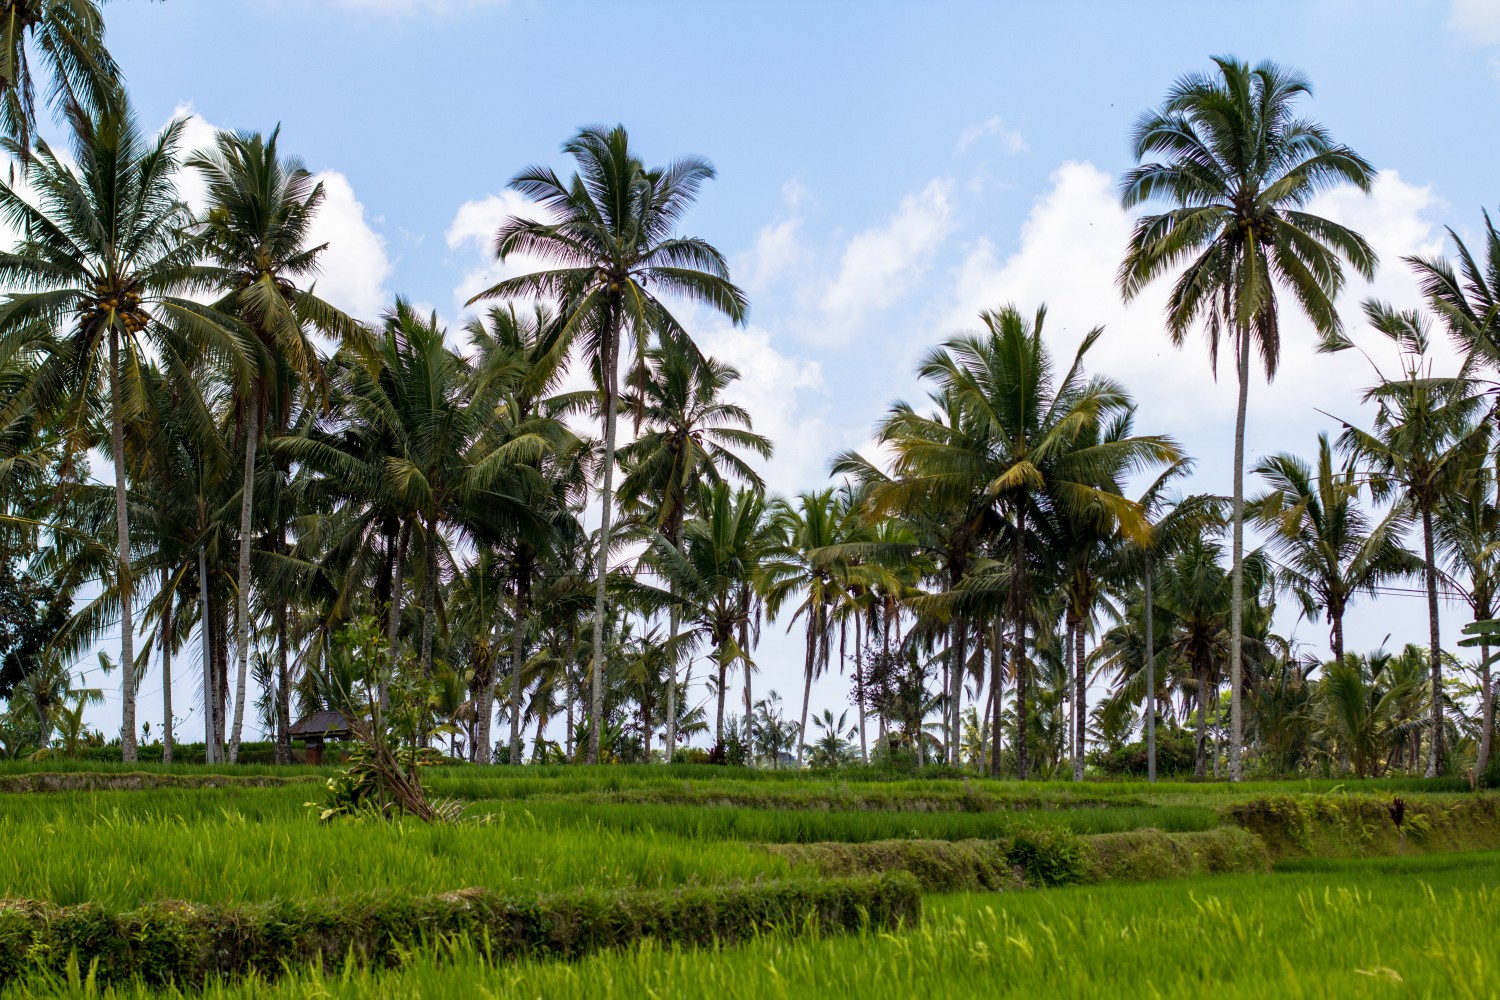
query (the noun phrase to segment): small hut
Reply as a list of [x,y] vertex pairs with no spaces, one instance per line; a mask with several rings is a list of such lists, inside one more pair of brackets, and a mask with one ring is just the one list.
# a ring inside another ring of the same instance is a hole
[[307,715],[292,726],[289,731],[290,738],[303,740],[306,748],[306,763],[314,766],[321,765],[325,740],[347,740],[352,734],[350,722],[342,713],[334,710],[324,710]]

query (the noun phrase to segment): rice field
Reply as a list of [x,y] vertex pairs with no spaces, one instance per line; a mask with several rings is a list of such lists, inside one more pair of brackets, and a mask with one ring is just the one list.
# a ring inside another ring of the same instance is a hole
[[[319,823],[306,803],[319,797],[327,771],[300,769],[302,780],[262,787],[150,787],[102,791],[0,792],[0,896],[123,910],[166,900],[238,905],[321,898],[380,890],[422,895],[480,886],[522,899],[582,887],[613,890],[714,886],[815,875],[815,869],[764,848],[769,844],[1001,838],[1036,827],[1085,835],[1133,830],[1199,831],[1227,822],[1226,806],[1268,794],[1338,798],[1346,791],[1456,803],[1473,794],[1465,784],[1402,779],[1350,787],[1336,782],[1025,784],[945,777],[734,771],[718,768],[439,768],[432,790],[464,801],[465,823],[431,827],[412,821]],[[402,957],[394,970],[293,970],[283,980],[210,983],[202,995],[213,997],[402,997],[423,995],[635,997],[720,994],[725,997],[1064,996],[1197,996],[1210,981],[1217,996],[1500,996],[1500,966],[1487,939],[1500,923],[1500,843],[1495,852],[1380,858],[1307,857],[1281,861],[1273,875],[1212,876],[1138,884],[1105,884],[986,895],[929,896],[923,921],[898,932],[825,938],[801,928],[768,930],[740,947],[688,952],[657,940],[572,962],[490,962],[481,940],[439,941]],[[185,996],[91,985],[86,963],[71,975],[8,984],[0,996]],[[0,764],[0,777],[36,773],[36,767]],[[212,769],[177,767],[171,777],[212,776]]]
[[[201,995],[224,1000],[324,997],[398,998],[428,996],[621,998],[683,996],[746,998],[860,997],[875,1000],[927,997],[1197,997],[1209,988],[1217,998],[1490,997],[1500,993],[1500,959],[1493,947],[1493,928],[1500,924],[1500,852],[1448,857],[1347,860],[1259,876],[1227,876],[1143,884],[1063,888],[1022,894],[931,897],[922,924],[901,932],[822,938],[804,933],[771,933],[739,948],[687,952],[652,943],[571,963],[489,964],[480,942],[451,942],[441,953],[413,956],[398,969],[333,976],[303,971],[273,983],[249,981],[209,985]],[[179,997],[182,993],[99,989],[80,969],[73,978],[13,985],[3,996]]]

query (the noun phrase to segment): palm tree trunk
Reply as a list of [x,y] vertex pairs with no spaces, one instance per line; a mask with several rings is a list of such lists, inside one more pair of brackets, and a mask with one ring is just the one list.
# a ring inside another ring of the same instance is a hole
[[258,395],[252,393],[247,408],[245,429],[246,441],[240,520],[239,557],[237,572],[236,637],[236,652],[237,660],[235,712],[228,757],[231,763],[236,763],[242,735],[248,666],[250,622],[249,602],[251,538],[254,495],[254,467],[259,434],[259,408]]
[[589,764],[599,763],[603,704],[603,664],[608,572],[617,427],[616,401],[618,389],[618,357],[621,328],[616,307],[611,306],[603,361],[605,441],[601,465],[601,517],[598,548],[591,672]]
[[723,745],[723,725],[725,710],[728,667],[722,644],[716,650],[718,665],[717,708],[715,732],[716,736],[715,745],[722,749]]
[[956,767],[960,765],[961,721],[960,714],[964,680],[967,664],[967,646],[968,632],[966,620],[960,615],[955,622],[953,645],[954,650],[952,704],[949,743],[949,760],[951,765]]
[[529,570],[524,568],[517,574],[516,585],[510,705],[510,743],[509,752],[510,764],[522,763],[521,705],[523,693],[522,675],[525,661],[525,623],[528,610],[527,606]]
[[437,513],[435,509],[428,514],[424,544],[423,611],[420,658],[421,676],[430,679],[433,669],[433,646],[435,638],[438,566],[437,551],[438,546]]
[[1250,330],[1247,326],[1240,331],[1237,347],[1238,395],[1234,450],[1232,532],[1230,651],[1231,725],[1229,756],[1229,779],[1235,782],[1241,781],[1242,699],[1242,642],[1244,602],[1243,558],[1244,547],[1244,455],[1250,371]]
[[205,546],[200,545],[198,549],[199,596],[200,608],[200,628],[202,647],[203,689],[205,715],[204,730],[205,762],[209,764],[217,763],[215,735],[216,729],[215,721],[217,701],[212,644],[206,552]]
[[488,664],[479,682],[476,700],[475,763],[492,764],[492,729],[494,712],[495,676],[495,665],[497,661],[500,639],[499,614],[494,614],[495,622],[492,626]]
[[388,608],[387,641],[390,660],[388,677],[381,679],[378,688],[378,704],[383,714],[389,707],[389,683],[394,677],[400,661],[400,625],[404,580],[404,568],[410,536],[410,521],[404,520],[396,538],[390,600]]
[[[1494,723],[1494,694],[1492,686],[1490,655],[1490,646],[1484,643],[1481,647],[1481,685],[1482,689],[1481,732],[1476,768],[1476,777],[1482,780],[1487,770],[1492,747],[1492,738]],[[1487,619],[1492,616],[1487,610],[1481,617]]]
[[1016,691],[1015,695],[1017,736],[1016,749],[1018,779],[1024,781],[1028,776],[1028,689],[1029,671],[1026,666],[1025,651],[1025,622],[1023,613],[1015,615],[1014,626],[1012,663],[1016,679]]
[[1431,680],[1431,696],[1429,752],[1425,775],[1430,778],[1438,775],[1442,757],[1442,749],[1444,714],[1442,705],[1441,649],[1438,591],[1438,572],[1435,560],[1432,504],[1424,498],[1421,502],[1421,507],[1429,628],[1429,661]]
[[275,757],[277,764],[287,764],[291,763],[290,731],[290,677],[288,666],[287,612],[284,604],[279,604],[277,611],[277,688],[275,701],[277,734]]
[[[173,637],[173,594],[167,594],[163,603],[160,631],[162,659],[163,723],[163,764],[173,764],[173,745],[174,739],[171,668]],[[170,580],[170,572],[163,569],[163,586],[165,590]]]
[[1005,703],[1003,686],[1005,681],[1004,641],[1001,637],[1001,619],[997,618],[990,625],[990,718],[990,733],[995,745],[990,752],[990,778],[1001,778],[1001,751],[1003,747],[1001,732],[1001,710]]
[[677,683],[676,660],[676,641],[680,625],[680,611],[675,603],[676,585],[674,580],[670,585],[674,603],[669,607],[668,670],[666,696],[666,719],[664,757],[664,763],[671,763],[677,740],[677,715],[676,692]]
[[1082,781],[1084,776],[1084,757],[1086,741],[1087,706],[1085,647],[1085,624],[1083,620],[1075,622],[1075,650],[1074,654],[1075,676],[1075,700],[1076,749],[1073,765],[1074,781]]
[[799,726],[797,733],[797,746],[796,763],[799,770],[802,765],[806,726],[810,697],[810,692],[815,665],[817,636],[816,615],[816,608],[810,604],[807,631],[804,693]]
[[533,747],[533,763],[541,763],[545,731],[550,721],[551,692],[548,692],[547,697],[543,700],[538,712],[537,724]]
[[1331,649],[1334,662],[1342,665],[1345,655],[1345,648],[1343,622],[1343,609],[1330,607],[1328,613],[1331,620]]
[[[746,739],[747,747],[752,742],[750,732],[752,713],[752,664],[749,658],[749,627],[750,599],[747,585],[742,585],[740,606],[739,639],[741,650],[747,657],[744,663],[744,725],[746,729]],[[753,749],[749,754],[753,759]]]
[[1207,732],[1206,713],[1208,678],[1208,669],[1201,656],[1197,671],[1198,688],[1196,698],[1196,741],[1195,776],[1202,777],[1206,776],[1206,742]]
[[[869,761],[866,732],[866,722],[867,712],[866,708],[864,667],[861,618],[856,615],[855,624],[857,689],[857,707],[859,715],[859,733],[862,763],[867,765]],[[748,663],[746,667],[748,677]]]
[[1156,689],[1154,669],[1154,633],[1153,566],[1150,551],[1145,554],[1144,592],[1145,610],[1144,620],[1145,634],[1145,669],[1146,685],[1145,714],[1147,753],[1147,775],[1149,783],[1155,783],[1157,775],[1156,760]]
[[115,495],[117,542],[117,587],[120,596],[121,612],[122,725],[121,742],[123,762],[135,762],[137,757],[133,603],[133,582],[129,544],[128,489],[126,476],[123,431],[123,407],[118,338],[118,331],[111,325],[109,353],[111,388],[111,438],[115,479]]

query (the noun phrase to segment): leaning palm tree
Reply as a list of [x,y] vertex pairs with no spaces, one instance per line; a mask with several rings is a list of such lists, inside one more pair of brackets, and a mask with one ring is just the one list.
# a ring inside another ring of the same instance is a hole
[[1301,600],[1306,617],[1316,622],[1320,612],[1328,617],[1333,662],[1343,662],[1345,652],[1343,619],[1352,598],[1361,591],[1373,595],[1378,584],[1418,571],[1422,563],[1400,544],[1410,515],[1404,505],[1396,505],[1376,521],[1358,503],[1362,488],[1359,471],[1347,457],[1339,469],[1334,466],[1333,448],[1326,434],[1320,434],[1316,470],[1294,454],[1279,453],[1262,460],[1254,470],[1270,488],[1247,505],[1258,525],[1268,531],[1269,546],[1282,557],[1283,579]]
[[[1179,347],[1193,327],[1202,324],[1215,372],[1221,343],[1226,338],[1238,372],[1238,398],[1235,436],[1231,571],[1233,592],[1232,631],[1242,630],[1244,611],[1243,557],[1244,444],[1251,352],[1258,351],[1268,380],[1276,374],[1280,352],[1278,289],[1288,290],[1322,336],[1336,335],[1342,324],[1333,303],[1344,282],[1344,261],[1366,278],[1373,276],[1377,257],[1366,241],[1352,230],[1303,209],[1316,193],[1344,183],[1369,191],[1374,171],[1368,161],[1332,138],[1322,126],[1296,115],[1296,101],[1312,91],[1304,77],[1268,61],[1252,67],[1233,58],[1216,57],[1217,75],[1193,73],[1177,81],[1160,107],[1145,114],[1134,127],[1132,141],[1137,161],[1160,156],[1129,171],[1120,184],[1126,209],[1159,199],[1172,204],[1166,212],[1142,216],[1135,225],[1117,279],[1124,297],[1131,300],[1155,279],[1182,268],[1168,300],[1166,328]],[[1230,645],[1231,702],[1230,778],[1240,779],[1242,663],[1238,644]]]
[[104,46],[104,22],[99,0],[9,0],[0,6],[0,131],[15,141],[17,159],[27,165],[36,128],[36,86],[31,62],[34,53],[50,76],[45,101],[55,109],[94,112],[104,107],[120,87],[118,69]]
[[[184,119],[176,119],[148,142],[124,101],[91,117],[73,110],[72,167],[45,143],[39,143],[29,181],[36,194],[36,208],[6,183],[0,182],[0,216],[23,235],[13,251],[0,254],[0,285],[14,290],[0,304],[0,345],[36,337],[39,330],[63,332],[48,342],[48,355],[35,371],[30,392],[16,398],[23,405],[46,405],[62,399],[62,428],[74,453],[90,445],[94,418],[106,405],[115,478],[117,563],[115,584],[120,594],[123,756],[129,762],[136,758],[133,590],[124,428],[143,405],[138,373],[154,353],[168,379],[190,387],[195,364],[209,350],[227,369],[237,366],[241,347],[220,315],[185,296],[208,291],[212,278],[196,262],[196,249],[181,236],[186,219],[173,182]],[[202,428],[211,422],[200,398],[189,392],[182,397],[183,418]],[[19,145],[7,140],[5,148],[19,156]]]
[[1442,495],[1461,486],[1466,473],[1477,467],[1476,458],[1491,448],[1492,427],[1480,418],[1486,401],[1468,377],[1439,378],[1433,375],[1426,357],[1429,344],[1428,322],[1416,311],[1400,312],[1372,300],[1364,305],[1371,324],[1397,344],[1403,355],[1403,376],[1385,379],[1365,393],[1365,401],[1376,404],[1376,418],[1368,431],[1346,423],[1339,445],[1365,465],[1376,500],[1393,499],[1409,506],[1420,527],[1429,621],[1430,731],[1426,777],[1437,776],[1442,757],[1443,711],[1436,520]]
[[203,251],[211,262],[214,279],[225,292],[214,308],[241,321],[251,334],[252,374],[238,401],[244,443],[244,475],[240,510],[236,640],[237,657],[235,710],[229,753],[231,763],[237,759],[243,724],[250,637],[250,564],[256,459],[263,427],[272,422],[281,431],[289,421],[292,399],[299,391],[321,396],[322,365],[309,334],[314,330],[340,340],[356,334],[356,323],[336,308],[296,283],[315,277],[326,244],[308,246],[310,229],[325,192],[299,160],[279,155],[279,128],[266,137],[251,133],[218,132],[213,148],[189,158],[187,165],[200,171],[206,181],[208,205],[200,226]]
[[[548,220],[512,217],[497,232],[494,247],[500,261],[518,253],[548,259],[558,267],[504,280],[476,295],[468,304],[487,299],[525,297],[559,300],[564,317],[554,349],[560,358],[580,339],[599,387],[604,444],[600,475],[601,515],[592,649],[603,651],[612,519],[619,369],[626,335],[633,339],[637,367],[645,364],[645,349],[654,336],[695,355],[689,336],[658,295],[661,290],[705,304],[739,324],[748,313],[744,294],[729,279],[727,262],[719,251],[701,239],[673,235],[704,181],[715,176],[711,164],[698,157],[686,157],[663,168],[647,168],[631,149],[625,128],[589,126],[562,145],[579,170],[567,183],[546,167],[530,167],[513,178],[510,187],[540,204]],[[592,677],[589,761],[597,762],[603,694],[602,661],[596,656]]]

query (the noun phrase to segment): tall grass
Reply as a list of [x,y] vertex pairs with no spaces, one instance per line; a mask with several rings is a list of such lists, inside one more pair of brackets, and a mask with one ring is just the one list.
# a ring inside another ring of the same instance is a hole
[[[415,956],[397,970],[329,976],[309,971],[269,984],[250,982],[211,986],[203,995],[218,1000],[324,997],[403,998],[416,996],[573,997],[711,996],[718,998],[860,997],[869,1000],[908,1000],[912,997],[1134,997],[1325,998],[1397,996],[1479,998],[1500,995],[1500,958],[1493,946],[1493,929],[1500,920],[1500,853],[1465,856],[1463,868],[1448,868],[1434,858],[1344,862],[1325,871],[1263,876],[1225,876],[1173,882],[1066,889],[1006,896],[972,895],[932,898],[923,925],[898,933],[872,933],[842,938],[780,932],[731,950],[685,951],[654,943],[569,964],[545,962],[499,965],[486,962],[481,942],[451,942],[442,956]],[[3,996],[171,996],[127,989],[118,993],[91,988],[82,969],[71,982],[13,984]]]

